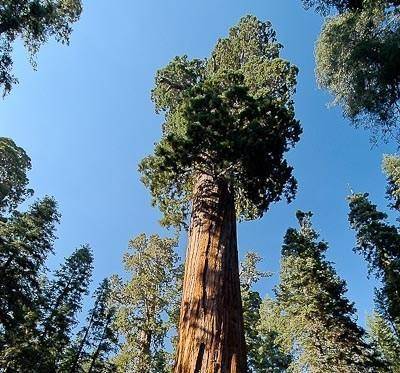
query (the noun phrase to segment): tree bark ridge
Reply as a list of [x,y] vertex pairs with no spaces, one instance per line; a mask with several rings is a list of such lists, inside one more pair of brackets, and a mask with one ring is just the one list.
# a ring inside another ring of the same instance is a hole
[[236,218],[233,194],[224,180],[216,181],[208,175],[203,175],[198,178],[194,191],[193,206],[189,235],[189,241],[186,258],[182,303],[180,316],[179,339],[175,373],[246,373],[246,355],[239,276],[236,228]]

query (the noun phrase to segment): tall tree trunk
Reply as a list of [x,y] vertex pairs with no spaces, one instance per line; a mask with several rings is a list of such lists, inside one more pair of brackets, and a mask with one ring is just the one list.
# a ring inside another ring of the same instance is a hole
[[239,276],[236,229],[236,218],[233,193],[229,189],[226,181],[214,181],[210,176],[202,175],[198,180],[194,191],[193,208],[190,227],[183,288],[183,296],[180,315],[179,336],[175,373],[246,373],[246,353]]

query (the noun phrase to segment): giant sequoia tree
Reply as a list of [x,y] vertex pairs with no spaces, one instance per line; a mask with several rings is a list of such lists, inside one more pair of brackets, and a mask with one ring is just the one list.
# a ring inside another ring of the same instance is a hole
[[355,124],[370,128],[376,133],[382,132],[384,136],[391,136],[400,141],[399,131],[400,107],[400,1],[396,0],[302,0],[306,6],[315,6],[318,11],[326,14],[332,9],[336,9],[339,13],[332,17],[328,18],[323,27],[316,49],[317,78],[319,83],[323,88],[327,88],[334,96],[334,102],[342,107],[345,115]]
[[253,219],[261,217],[272,202],[279,201],[284,194],[289,201],[293,196],[297,187],[290,168],[283,156],[299,139],[301,125],[295,120],[292,98],[295,87],[297,68],[280,58],[281,45],[277,41],[270,23],[247,16],[231,29],[228,37],[220,40],[207,60],[190,60],[185,56],[176,58],[157,73],[153,97],[157,110],[165,113],[162,138],[156,145],[154,154],[144,159],[140,166],[144,183],[151,189],[154,204],[158,205],[164,214],[163,223],[179,225],[184,223],[191,207],[190,232],[186,260],[180,321],[178,350],[175,372],[213,371],[218,372],[246,372],[246,359],[236,240],[236,218]]
[[4,94],[8,93],[17,81],[12,72],[13,62],[12,58],[13,44],[18,38],[22,38],[23,42],[31,56],[34,57],[41,45],[46,42],[49,38],[53,37],[58,41],[64,43],[68,43],[72,24],[78,20],[82,9],[82,4],[81,0],[2,0],[0,3],[0,85],[4,89]]

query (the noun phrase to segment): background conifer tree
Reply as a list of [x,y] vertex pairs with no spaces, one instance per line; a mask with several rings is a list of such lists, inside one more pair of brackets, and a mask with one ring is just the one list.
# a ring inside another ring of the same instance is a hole
[[130,275],[127,282],[117,277],[112,278],[112,303],[116,311],[116,317],[114,326],[121,338],[120,349],[113,360],[118,372],[138,372],[160,373],[169,371],[169,357],[164,348],[164,344],[167,333],[173,326],[168,317],[176,302],[176,297],[180,298],[177,292],[181,276],[181,269],[178,263],[178,258],[174,251],[177,244],[176,239],[167,239],[161,238],[157,235],[148,236],[141,234],[131,241],[129,245],[129,250],[124,256],[123,261],[125,269]]
[[384,155],[383,162],[382,166],[383,170],[386,175],[387,179],[387,197],[390,202],[390,207],[393,209],[400,210],[400,157],[396,155]]
[[114,367],[110,362],[110,356],[116,349],[118,340],[113,325],[115,318],[115,309],[110,304],[111,288],[109,279],[104,279],[94,293],[95,302],[93,307],[89,312],[83,327],[77,334],[75,342],[70,349],[65,360],[64,369],[70,373],[79,372],[106,372],[113,371]]
[[368,198],[368,194],[354,194],[349,197],[349,204],[350,208],[349,219],[351,226],[356,232],[357,241],[355,250],[364,256],[369,265],[370,272],[375,274],[382,281],[382,286],[376,290],[376,312],[386,323],[391,330],[398,342],[400,342],[400,235],[397,227],[387,222],[387,214],[377,210],[377,206],[372,204]]
[[28,369],[31,363],[37,356],[37,343],[38,333],[37,326],[40,320],[42,298],[41,278],[45,273],[45,262],[49,254],[53,252],[53,244],[55,237],[55,228],[59,218],[56,203],[52,198],[46,197],[36,202],[25,212],[18,212],[17,207],[34,192],[28,188],[28,180],[27,173],[31,167],[30,159],[23,149],[17,146],[12,140],[5,138],[0,138],[0,288],[0,368],[6,372],[18,372],[23,365]]
[[283,257],[281,271],[280,283],[277,289],[277,300],[281,318],[280,338],[282,343],[287,349],[292,351],[294,359],[290,367],[296,371],[325,372],[375,372],[383,365],[365,339],[365,332],[355,323],[355,310],[353,304],[345,297],[346,283],[338,277],[331,263],[326,260],[325,255],[327,244],[322,241],[318,241],[318,236],[311,225],[311,213],[298,212],[297,216],[300,226],[299,230],[289,229],[286,234],[282,251]]
[[77,315],[81,308],[83,296],[87,294],[92,272],[92,268],[93,257],[89,246],[83,246],[75,251],[60,267],[55,273],[54,277],[49,283],[44,291],[43,315],[41,317],[39,344],[40,348],[45,350],[50,358],[50,362],[43,359],[36,362],[36,367],[41,370],[50,369],[57,370],[62,363],[63,357],[67,351],[71,341],[71,332],[77,321]]
[[283,372],[289,367],[290,357],[282,351],[276,342],[277,333],[275,328],[271,328],[266,325],[266,321],[262,314],[264,310],[261,310],[263,303],[262,299],[259,293],[253,289],[253,285],[263,277],[271,276],[268,272],[259,271],[257,267],[259,262],[263,259],[254,252],[248,252],[241,264],[240,276],[241,284],[241,290],[243,305],[243,310],[244,326],[247,350],[248,368],[250,372],[258,373],[265,372]]
[[[400,373],[400,362],[399,358],[400,354],[400,339],[394,334],[393,329],[387,319],[376,313],[368,318],[368,333],[372,341],[383,358],[389,368],[388,371],[394,373]],[[382,370],[382,371],[386,371],[388,370]]]

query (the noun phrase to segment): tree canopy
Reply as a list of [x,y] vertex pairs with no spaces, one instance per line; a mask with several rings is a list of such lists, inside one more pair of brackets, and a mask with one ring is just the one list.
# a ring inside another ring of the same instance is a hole
[[17,80],[12,71],[13,65],[13,43],[20,37],[31,56],[31,61],[35,67],[34,57],[41,45],[48,41],[53,36],[57,42],[68,43],[70,34],[72,30],[72,24],[78,20],[82,10],[82,0],[3,0],[0,4],[0,84],[3,88],[4,94],[8,93]]
[[[400,142],[398,128],[400,116],[400,73],[398,67],[400,63],[400,10],[398,1],[376,0],[365,0],[363,1],[318,1],[307,2],[315,5],[322,10],[331,5],[336,5],[341,13],[327,19],[323,27],[316,49],[317,80],[320,86],[329,90],[333,95],[333,103],[341,106],[345,115],[356,125],[371,129],[374,135],[382,134],[384,138],[393,137]],[[349,6],[348,3],[357,3],[357,6]]]
[[118,277],[113,277],[112,286],[111,301],[116,313],[114,327],[121,339],[120,349],[113,359],[118,372],[142,372],[161,373],[167,371],[169,355],[164,349],[164,344],[167,333],[174,327],[175,302],[181,298],[178,292],[182,270],[177,262],[178,258],[174,251],[177,241],[174,239],[162,238],[157,235],[148,236],[142,234],[130,241],[129,250],[124,256],[123,260],[125,268],[131,276],[126,282]]
[[349,221],[352,228],[356,231],[357,241],[355,250],[364,256],[368,263],[371,273],[375,273],[378,278],[382,280],[382,287],[376,291],[376,308],[379,314],[389,321],[396,334],[400,336],[400,234],[397,227],[387,222],[387,214],[378,211],[377,206],[372,204],[368,198],[368,194],[354,194],[349,197],[349,204],[350,208],[349,217]]
[[238,217],[252,219],[263,215],[270,203],[279,200],[283,193],[290,201],[296,190],[296,182],[292,174],[292,169],[284,158],[284,153],[298,141],[301,131],[299,123],[295,118],[292,97],[295,90],[297,68],[280,57],[281,45],[277,42],[275,33],[269,22],[262,22],[251,15],[241,19],[238,25],[231,29],[228,37],[219,40],[210,57],[204,60],[189,60],[187,56],[177,57],[164,68],[158,71],[152,97],[157,110],[165,113],[162,138],[156,145],[154,154],[144,159],[140,165],[143,183],[150,188],[153,198],[153,203],[159,206],[164,215],[163,223],[167,225],[180,225],[186,218],[194,182],[199,175],[206,174],[213,178],[226,181],[234,195]]
[[19,204],[23,202],[28,197],[32,195],[33,191],[27,188],[28,182],[27,172],[31,169],[31,160],[24,150],[16,145],[12,139],[0,137],[0,213],[3,214],[15,210]]

